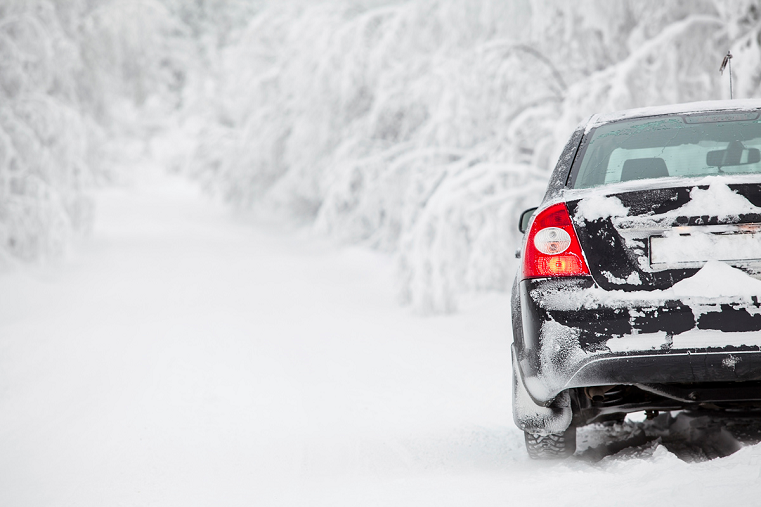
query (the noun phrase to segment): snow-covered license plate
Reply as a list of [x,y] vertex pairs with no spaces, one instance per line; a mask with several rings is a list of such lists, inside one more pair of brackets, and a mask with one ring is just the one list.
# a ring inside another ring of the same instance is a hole
[[651,265],[658,264],[673,264],[703,262],[711,260],[733,261],[761,259],[761,233],[744,233],[726,234],[694,233],[689,235],[655,236],[650,237],[650,255]]

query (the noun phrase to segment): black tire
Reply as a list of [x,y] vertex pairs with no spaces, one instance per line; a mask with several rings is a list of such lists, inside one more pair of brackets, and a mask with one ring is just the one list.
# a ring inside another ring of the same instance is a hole
[[546,435],[538,435],[524,432],[526,448],[531,459],[541,460],[552,459],[564,459],[573,455],[576,449],[576,428],[572,426],[562,433],[554,433]]

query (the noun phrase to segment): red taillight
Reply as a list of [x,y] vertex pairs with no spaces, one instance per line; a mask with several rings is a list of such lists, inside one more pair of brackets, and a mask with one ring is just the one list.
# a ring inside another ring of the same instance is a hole
[[540,212],[535,218],[528,233],[523,260],[523,278],[552,277],[589,275],[590,272],[585,262],[577,236],[573,228],[567,208],[564,203],[558,203]]

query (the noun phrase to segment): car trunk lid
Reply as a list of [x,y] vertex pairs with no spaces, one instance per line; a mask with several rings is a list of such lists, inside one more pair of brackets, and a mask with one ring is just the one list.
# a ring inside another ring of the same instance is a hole
[[670,187],[621,189],[607,192],[597,189],[580,198],[567,199],[567,205],[593,278],[600,287],[609,290],[645,290],[666,289],[694,274],[707,262],[713,260],[722,261],[739,268],[757,278],[761,278],[761,183],[727,183],[718,176],[702,180],[694,185],[675,185]]

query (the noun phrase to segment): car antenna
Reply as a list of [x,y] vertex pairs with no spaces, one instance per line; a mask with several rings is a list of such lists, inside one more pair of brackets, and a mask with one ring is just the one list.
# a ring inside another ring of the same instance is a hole
[[730,93],[730,99],[733,99],[732,80],[731,63],[732,55],[729,49],[722,62],[719,71],[722,76],[724,70],[728,65],[729,69],[729,73]]

